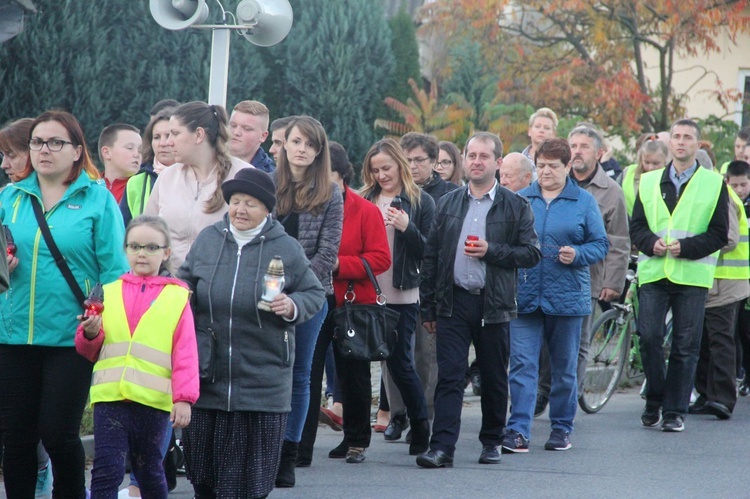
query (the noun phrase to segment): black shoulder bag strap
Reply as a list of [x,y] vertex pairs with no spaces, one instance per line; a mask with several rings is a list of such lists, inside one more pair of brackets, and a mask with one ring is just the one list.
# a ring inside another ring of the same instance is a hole
[[[382,295],[382,292],[377,280],[365,258],[360,257],[366,272],[375,290],[378,305],[382,305],[386,304],[384,295]],[[354,299],[353,288],[354,290],[354,280],[349,280],[348,287],[344,297],[346,303],[352,302]],[[347,298],[351,296],[351,299]]]
[[39,226],[45,241],[53,257],[55,262],[73,293],[81,306],[86,299],[85,295],[75,279],[65,259],[56,244],[52,236],[46,220],[42,212],[41,206],[38,200],[35,196],[31,196],[31,203]]

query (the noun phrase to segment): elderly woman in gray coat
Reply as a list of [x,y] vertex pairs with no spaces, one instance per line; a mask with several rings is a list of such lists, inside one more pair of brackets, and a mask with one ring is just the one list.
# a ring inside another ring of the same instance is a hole
[[[245,169],[222,185],[222,192],[229,205],[228,213],[223,220],[203,230],[193,244],[178,274],[192,288],[201,371],[200,397],[193,407],[193,419],[184,436],[188,477],[194,488],[196,497],[266,497],[274,486],[288,414],[291,409],[292,375],[295,347],[295,325],[308,320],[320,310],[325,300],[324,291],[299,243],[285,232],[281,224],[270,217],[276,202],[274,185],[270,177],[259,169]],[[280,257],[284,267],[283,291],[270,301],[270,312],[257,307],[264,293],[264,278],[273,257]]]

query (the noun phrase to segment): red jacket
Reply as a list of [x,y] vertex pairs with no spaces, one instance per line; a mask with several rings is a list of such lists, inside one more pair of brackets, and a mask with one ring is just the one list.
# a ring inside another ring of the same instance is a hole
[[365,258],[376,276],[387,270],[391,264],[391,255],[382,214],[377,206],[353,192],[350,188],[346,187],[345,192],[343,230],[338,256],[339,262],[339,268],[334,274],[334,289],[337,307],[343,305],[344,295],[348,286],[349,280],[354,280],[355,303],[361,303],[366,304],[375,303],[376,296],[374,288],[367,275],[360,257]]
[[[172,382],[173,402],[183,402],[195,403],[199,395],[198,357],[193,314],[189,303],[187,302],[173,335],[172,368]],[[123,298],[131,336],[143,315],[149,308],[166,284],[177,284],[183,287],[187,287],[183,281],[173,278],[157,276],[142,277],[127,273],[120,277],[123,282]],[[92,362],[96,362],[104,340],[105,332],[101,330],[98,336],[91,340],[86,339],[80,324],[76,330],[75,344],[77,352]]]

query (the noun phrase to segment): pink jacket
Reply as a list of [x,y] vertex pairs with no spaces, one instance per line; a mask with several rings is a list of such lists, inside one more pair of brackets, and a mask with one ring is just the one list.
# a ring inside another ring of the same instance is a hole
[[[173,335],[172,368],[172,380],[173,402],[184,402],[195,403],[199,396],[198,356],[193,315],[189,302],[185,307]],[[123,297],[131,336],[140,320],[166,284],[176,284],[188,288],[184,282],[175,278],[157,276],[142,277],[128,273],[119,277],[123,282]],[[75,343],[77,352],[92,362],[96,362],[104,340],[103,330],[91,341],[83,335],[83,327],[79,325],[76,332]]]

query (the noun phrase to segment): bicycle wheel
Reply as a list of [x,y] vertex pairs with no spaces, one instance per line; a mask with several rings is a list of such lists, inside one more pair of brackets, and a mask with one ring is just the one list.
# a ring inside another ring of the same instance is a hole
[[602,409],[614,392],[627,361],[629,341],[627,323],[618,322],[621,312],[611,309],[603,313],[595,322],[592,328],[586,371],[582,392],[578,398],[580,408],[587,413],[592,414]]

